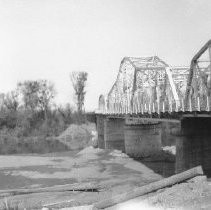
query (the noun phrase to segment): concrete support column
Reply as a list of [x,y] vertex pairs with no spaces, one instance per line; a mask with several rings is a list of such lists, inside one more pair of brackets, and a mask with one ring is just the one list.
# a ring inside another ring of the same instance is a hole
[[161,150],[161,128],[160,123],[132,123],[129,122],[125,124],[124,132],[125,138],[125,146],[126,154],[130,155],[132,157],[147,157],[152,156]]
[[101,114],[100,114],[96,116],[97,120],[97,125],[98,141],[98,148],[104,149],[105,148],[104,133],[104,122],[105,116]]
[[161,136],[162,146],[175,146],[176,144],[177,135],[180,133],[181,128],[180,123],[170,122],[161,122],[161,130],[162,128]]
[[182,119],[181,124],[181,132],[182,134],[180,138],[177,138],[176,145],[176,173],[183,171],[198,165],[202,165],[202,167],[206,175],[211,176],[211,122],[211,118],[207,117],[188,117],[190,118],[186,118]]
[[120,150],[124,152],[125,151],[124,136],[124,127],[125,119],[121,118],[108,118],[108,117],[104,119],[104,130],[105,148],[108,149],[115,149]]

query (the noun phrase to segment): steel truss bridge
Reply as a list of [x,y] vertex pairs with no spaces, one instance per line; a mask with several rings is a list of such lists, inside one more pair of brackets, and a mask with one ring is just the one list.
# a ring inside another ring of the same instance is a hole
[[172,67],[158,57],[156,56],[135,58],[137,57],[126,57],[121,61],[118,74],[115,82],[107,95],[101,95],[99,98],[99,103],[97,113],[107,115],[124,116],[128,114],[132,115],[136,115],[153,118],[177,118],[185,113],[198,113],[210,116],[211,98],[211,39],[201,48],[191,61],[190,67]]

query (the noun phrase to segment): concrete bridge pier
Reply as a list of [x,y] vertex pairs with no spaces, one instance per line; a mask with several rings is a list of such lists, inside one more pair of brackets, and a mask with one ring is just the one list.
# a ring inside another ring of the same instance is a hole
[[181,120],[181,135],[176,141],[176,173],[183,171],[198,165],[202,165],[204,172],[207,176],[211,176],[211,122],[211,118],[209,117],[187,117]]
[[161,134],[162,144],[163,148],[165,146],[175,146],[176,144],[177,135],[180,133],[181,127],[180,123],[170,122],[161,122],[161,127],[162,131]]
[[152,122],[153,123],[145,122],[138,122],[138,123],[131,121],[127,121],[127,119],[124,127],[125,145],[126,154],[127,154],[133,157],[148,157],[152,156],[161,150],[161,128],[160,123]]
[[105,148],[108,149],[115,149],[120,150],[123,152],[125,152],[124,132],[124,129],[125,119],[121,118],[117,118],[107,117],[104,120],[104,134]]
[[98,148],[105,149],[105,145],[104,134],[104,125],[105,115],[99,114],[96,116],[97,125],[98,139]]

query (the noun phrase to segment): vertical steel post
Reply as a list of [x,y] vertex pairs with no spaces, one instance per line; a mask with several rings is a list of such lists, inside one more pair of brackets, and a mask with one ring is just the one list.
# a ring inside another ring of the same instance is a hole
[[181,101],[182,105],[182,111],[184,112],[185,111],[184,108],[184,99],[182,97],[182,103]]
[[210,110],[209,97],[208,95],[207,97],[207,109],[208,113]]
[[163,113],[165,113],[165,102],[163,100]]
[[192,106],[191,95],[189,98],[189,111],[192,112]]
[[197,110],[200,111],[200,97],[197,97]]

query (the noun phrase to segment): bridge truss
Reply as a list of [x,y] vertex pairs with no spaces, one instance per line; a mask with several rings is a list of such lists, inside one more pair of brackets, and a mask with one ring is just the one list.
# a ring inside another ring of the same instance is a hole
[[210,99],[211,95],[211,40],[209,40],[198,52],[193,58],[191,61],[190,67],[190,71],[188,79],[186,92],[185,97],[185,108],[190,110],[205,111],[210,111],[210,107],[211,103]]
[[[99,108],[98,112],[106,114],[125,114],[140,113],[142,114],[147,113],[174,112],[197,111],[209,111],[210,107],[211,67],[210,63],[211,53],[211,41],[209,41],[192,59],[190,68],[184,67],[171,67],[157,56],[136,58],[132,57],[126,57],[121,61],[117,78],[111,89],[107,95],[101,95],[99,99]],[[203,60],[199,59],[208,52],[208,57]]]

